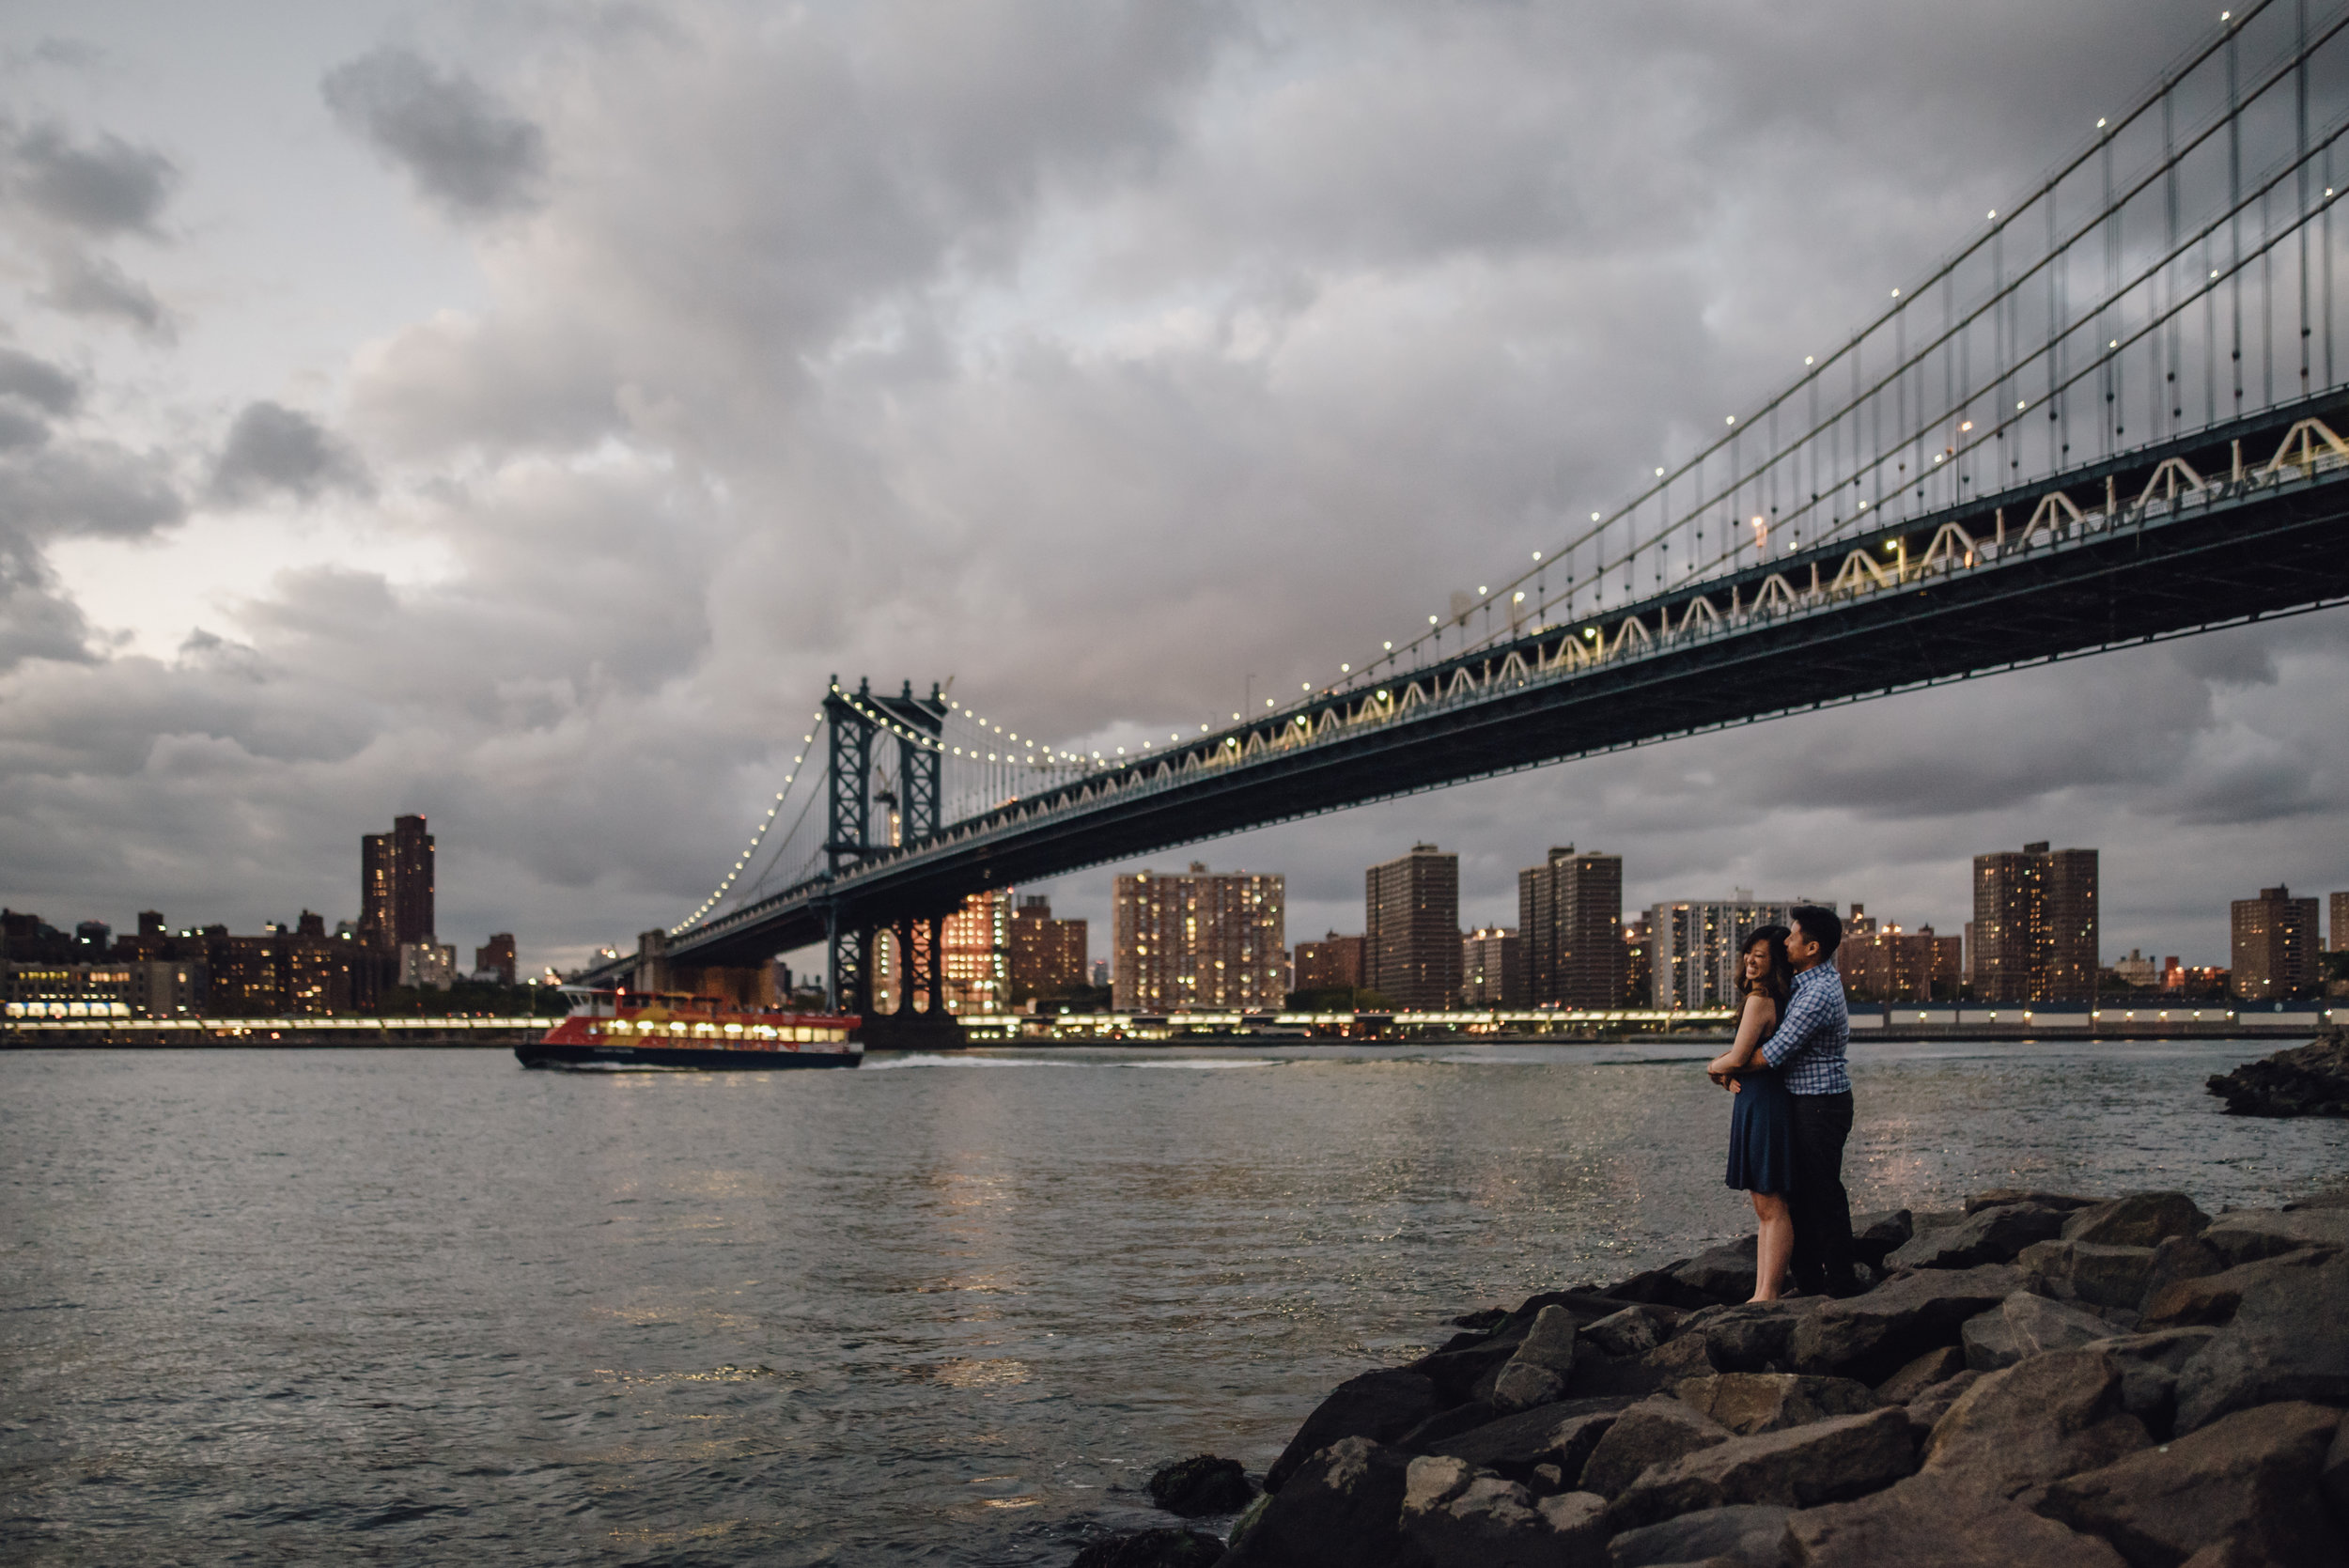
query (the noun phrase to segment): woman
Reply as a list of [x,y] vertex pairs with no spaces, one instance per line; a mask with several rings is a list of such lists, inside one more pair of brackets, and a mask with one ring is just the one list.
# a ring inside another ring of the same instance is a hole
[[1792,1104],[1781,1076],[1760,1060],[1761,1048],[1775,1031],[1791,992],[1793,970],[1784,947],[1788,927],[1772,925],[1756,929],[1741,955],[1741,1003],[1737,1032],[1730,1048],[1707,1065],[1708,1075],[1734,1092],[1726,1184],[1749,1191],[1759,1221],[1755,1301],[1777,1299],[1791,1257],[1794,1234],[1787,1195],[1793,1184]]

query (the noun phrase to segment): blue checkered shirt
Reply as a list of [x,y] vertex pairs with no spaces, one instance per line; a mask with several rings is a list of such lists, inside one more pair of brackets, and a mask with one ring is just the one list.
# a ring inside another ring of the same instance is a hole
[[1796,975],[1785,1013],[1772,1037],[1762,1047],[1762,1057],[1773,1068],[1781,1070],[1789,1092],[1805,1096],[1848,1093],[1852,1087],[1847,1069],[1849,1024],[1842,978],[1831,961],[1824,961]]

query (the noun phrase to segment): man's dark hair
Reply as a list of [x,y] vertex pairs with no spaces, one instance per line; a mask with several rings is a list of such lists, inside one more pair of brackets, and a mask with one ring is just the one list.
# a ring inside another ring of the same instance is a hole
[[1820,944],[1820,961],[1830,960],[1840,947],[1843,932],[1842,922],[1832,909],[1816,905],[1799,905],[1791,909],[1790,918],[1806,938]]

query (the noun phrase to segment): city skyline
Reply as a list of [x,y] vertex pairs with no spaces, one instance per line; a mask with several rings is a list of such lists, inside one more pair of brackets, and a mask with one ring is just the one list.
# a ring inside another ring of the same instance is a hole
[[[158,904],[250,930],[339,890],[348,819],[428,815],[448,856],[439,924],[521,934],[523,968],[570,964],[696,907],[781,784],[827,674],[944,680],[1011,727],[1072,751],[1118,746],[1328,679],[1605,507],[1854,327],[2092,132],[2081,104],[2131,94],[2214,19],[2179,0],[1998,10],[1977,30],[1815,7],[1799,27],[1674,7],[1579,17],[1367,7],[1315,23],[1313,49],[1221,12],[1004,13],[1018,49],[952,63],[968,94],[929,93],[941,39],[877,8],[764,34],[726,8],[695,8],[659,37],[510,12],[494,28],[397,3],[288,8],[232,27],[176,8],[25,3],[7,20],[6,413],[0,484],[52,503],[10,521],[0,647],[0,903],[117,924]],[[1420,839],[1457,847],[1464,924],[1512,924],[1511,877],[1549,842],[1600,843],[1626,857],[1626,909],[1744,887],[1812,889],[1957,930],[1965,863],[1986,844],[2103,845],[2110,941],[2224,963],[2212,885],[2349,886],[2349,613],[2337,610],[1650,747],[1187,849],[1293,869],[1296,929],[1339,922],[1357,869]],[[1077,917],[1106,923],[1109,879],[1140,861],[1036,885]],[[810,81],[859,113],[801,116]]]

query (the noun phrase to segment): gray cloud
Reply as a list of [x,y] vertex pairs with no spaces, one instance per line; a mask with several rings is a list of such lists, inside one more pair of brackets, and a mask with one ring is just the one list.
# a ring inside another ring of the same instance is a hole
[[247,405],[233,422],[212,474],[210,488],[214,496],[230,501],[252,501],[274,491],[307,500],[332,489],[364,491],[367,475],[355,454],[309,415],[263,399]]
[[334,69],[321,81],[321,96],[345,128],[367,141],[381,156],[407,170],[421,194],[455,218],[489,218],[535,206],[546,170],[546,142],[540,128],[512,111],[472,77],[461,72],[443,72],[410,50],[385,45]]
[[108,238],[129,232],[155,235],[159,217],[179,175],[172,162],[154,148],[139,147],[108,132],[86,144],[75,142],[59,125],[39,122],[26,129],[7,128],[7,156],[11,166],[10,182],[17,198],[55,223],[94,237]]
[[20,349],[0,346],[0,396],[18,399],[54,417],[71,413],[81,399],[81,387],[78,379],[53,364]]
[[75,249],[62,249],[53,257],[49,286],[39,296],[41,302],[64,313],[89,318],[113,318],[142,333],[167,340],[173,335],[174,321],[151,289],[108,259]]

